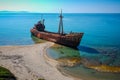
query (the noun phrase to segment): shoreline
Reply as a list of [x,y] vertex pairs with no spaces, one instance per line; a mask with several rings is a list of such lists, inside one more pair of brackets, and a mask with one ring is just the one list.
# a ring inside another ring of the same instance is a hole
[[50,60],[52,59],[48,58],[44,58],[47,57],[46,53],[46,49],[53,45],[54,44],[50,42],[46,42],[46,43],[37,44],[21,46],[0,46],[0,66],[7,68],[7,69],[11,71],[10,72],[14,74],[14,75],[17,79],[18,80],[36,80],[40,79],[51,80],[76,80],[71,77],[63,75],[58,69],[57,71],[57,66],[56,68],[57,63]]
[[59,62],[55,60],[47,54],[47,49],[51,47],[49,47],[45,49],[44,50],[45,53],[43,55],[47,62],[49,64],[55,67],[56,67],[56,68],[62,75],[72,78],[74,80],[83,80],[74,76],[72,76],[68,74],[63,71],[62,70],[60,67]]

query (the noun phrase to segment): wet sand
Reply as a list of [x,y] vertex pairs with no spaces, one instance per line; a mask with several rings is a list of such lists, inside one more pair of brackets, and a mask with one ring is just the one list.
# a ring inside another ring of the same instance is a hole
[[8,69],[14,74],[17,79],[18,80],[37,80],[41,78],[47,80],[77,80],[69,76],[66,76],[62,74],[57,69],[57,63],[58,65],[57,61],[53,60],[49,58],[48,57],[46,54],[46,49],[53,45],[55,43],[47,42],[45,43],[37,44],[25,46],[1,46],[0,49],[0,66],[4,67]]

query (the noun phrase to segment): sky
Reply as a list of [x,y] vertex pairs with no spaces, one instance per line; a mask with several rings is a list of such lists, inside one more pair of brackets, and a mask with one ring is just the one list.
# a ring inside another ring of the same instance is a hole
[[4,10],[13,11],[24,11],[35,12],[50,13],[58,13],[62,8],[63,12],[68,13],[120,13],[120,0],[0,0],[0,11]]

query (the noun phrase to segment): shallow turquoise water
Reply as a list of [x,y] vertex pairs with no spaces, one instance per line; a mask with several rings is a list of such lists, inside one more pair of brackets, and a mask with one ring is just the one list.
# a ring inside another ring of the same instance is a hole
[[82,65],[80,65],[78,66],[70,68],[72,67],[66,67],[62,68],[62,72],[63,71],[66,73],[71,75],[72,76],[85,80],[119,80],[120,78],[120,74],[118,73],[119,74],[114,73],[110,73],[98,72],[94,70],[86,68]]
[[[74,58],[77,57],[81,58],[82,63],[74,66],[72,67],[66,66],[62,66],[57,69],[61,71],[64,73],[66,73],[77,78],[79,78],[85,80],[119,80],[120,78],[120,73],[104,72],[100,72],[93,69],[88,69],[90,68],[85,67],[85,64],[93,65],[98,66],[96,65],[101,65],[116,66],[120,67],[120,54],[119,49],[117,50],[118,49],[111,47],[113,48],[109,47],[99,48],[94,48],[86,47],[88,48],[83,50],[85,51],[77,50],[76,50],[62,46],[63,47],[52,48],[47,50],[47,55],[56,60],[61,59],[66,59],[70,60],[68,59],[72,57]],[[96,50],[99,52],[97,53],[93,53],[95,52],[94,50]],[[90,50],[91,48],[92,50]],[[114,52],[116,53],[113,53]]]

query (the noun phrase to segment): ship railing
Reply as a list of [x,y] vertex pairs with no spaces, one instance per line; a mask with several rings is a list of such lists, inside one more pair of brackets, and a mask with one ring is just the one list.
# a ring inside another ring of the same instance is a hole
[[84,34],[82,33],[74,32],[70,32],[70,34]]

